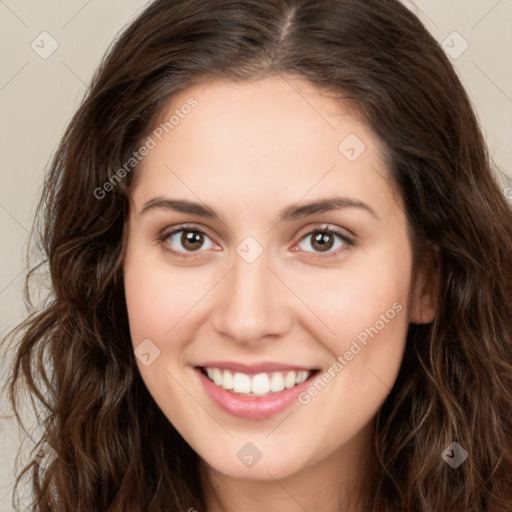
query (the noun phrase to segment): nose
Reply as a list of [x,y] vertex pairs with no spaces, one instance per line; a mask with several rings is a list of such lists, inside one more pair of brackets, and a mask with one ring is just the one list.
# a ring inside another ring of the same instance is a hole
[[273,270],[265,251],[254,261],[249,263],[237,254],[235,258],[233,267],[223,279],[216,288],[215,303],[211,317],[215,329],[219,335],[227,336],[239,344],[247,345],[260,344],[264,339],[273,340],[285,334],[291,327],[293,319],[293,307],[290,301],[294,299],[291,292]]

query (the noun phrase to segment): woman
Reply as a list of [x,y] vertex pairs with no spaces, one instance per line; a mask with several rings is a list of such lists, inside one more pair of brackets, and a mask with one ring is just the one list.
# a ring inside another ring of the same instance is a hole
[[[14,407],[17,382],[23,377],[46,411],[39,455],[24,471],[34,470],[34,506],[41,511],[245,510],[398,511],[512,511],[512,326],[512,211],[501,191],[470,101],[441,47],[408,9],[395,0],[156,1],[151,3],[113,45],[99,69],[52,162],[39,209],[53,288],[53,298],[18,327],[19,341],[10,387]],[[36,356],[49,355],[51,369]]]

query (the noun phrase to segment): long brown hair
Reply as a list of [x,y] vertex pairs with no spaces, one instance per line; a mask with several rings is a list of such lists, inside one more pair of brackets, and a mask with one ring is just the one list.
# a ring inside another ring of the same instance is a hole
[[[375,444],[379,472],[368,485],[364,512],[403,511],[512,512],[512,210],[497,182],[497,169],[489,155],[469,99],[444,51],[413,13],[397,0],[158,0],[150,3],[113,43],[92,80],[87,95],[71,121],[49,166],[34,228],[48,263],[52,287],[48,300],[7,336],[17,342],[13,368],[8,383],[11,402],[19,422],[16,401],[20,378],[25,380],[31,397],[39,400],[40,447],[52,447],[58,456],[47,468],[32,460],[19,475],[16,483],[31,470],[35,511],[130,511],[204,509],[207,498],[198,483],[198,457],[171,425],[147,391],[135,364],[128,325],[122,275],[124,227],[136,166],[119,173],[143,142],[173,95],[192,85],[214,79],[245,80],[287,74],[303,78],[349,103],[382,141],[390,176],[403,199],[418,256],[429,247],[437,247],[439,266],[438,314],[431,324],[409,326],[405,355],[397,381],[377,417]],[[469,454],[467,460],[454,470],[440,456],[455,441]],[[27,284],[38,266],[27,273]]]

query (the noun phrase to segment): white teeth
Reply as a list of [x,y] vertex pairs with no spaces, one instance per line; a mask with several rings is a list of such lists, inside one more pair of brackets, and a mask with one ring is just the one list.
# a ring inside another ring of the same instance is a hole
[[295,376],[296,376],[294,371],[289,371],[287,375],[286,376],[284,383],[285,383],[285,387],[289,389],[295,385]]
[[220,369],[216,368],[214,368],[213,371],[213,380],[216,385],[221,385],[222,381],[222,373]]
[[260,373],[253,377],[251,387],[251,391],[256,394],[262,394],[260,395],[267,394],[270,390],[270,384],[268,376],[264,373]]
[[270,390],[273,392],[277,392],[282,391],[285,387],[284,379],[281,373],[277,372],[272,375],[272,377],[270,383]]
[[297,378],[296,376],[296,381],[297,383],[301,383],[305,381],[308,377],[310,372],[306,371],[300,371],[298,374]]
[[225,370],[223,373],[222,384],[221,384],[223,388],[228,390],[233,389],[233,374],[230,372]]
[[235,373],[233,379],[233,391],[237,393],[251,393],[251,379],[248,375],[241,373]]
[[238,372],[234,373],[228,370],[222,370],[218,368],[205,368],[206,372],[209,378],[217,385],[238,394],[248,394],[256,396],[261,396],[282,391],[286,388],[289,389],[305,381],[310,375],[311,371],[296,371],[261,373],[254,375],[250,375]]

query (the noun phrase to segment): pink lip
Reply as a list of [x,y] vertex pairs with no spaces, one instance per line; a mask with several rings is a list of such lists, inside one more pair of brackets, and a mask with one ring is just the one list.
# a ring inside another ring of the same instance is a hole
[[[236,417],[253,420],[269,418],[285,410],[295,403],[299,394],[304,391],[310,386],[310,382],[311,376],[305,381],[289,389],[285,388],[284,390],[266,396],[256,397],[238,395],[221,387],[216,385],[202,372],[200,368],[196,367],[195,370],[210,399],[222,410]],[[209,367],[219,368],[218,362],[214,365]],[[256,367],[261,368],[261,364]],[[277,368],[275,372],[282,368]],[[287,365],[286,369],[291,368]]]
[[268,372],[274,372],[283,370],[308,371],[314,370],[314,368],[290,364],[286,364],[275,362],[266,362],[249,364],[226,361],[206,361],[196,365],[196,367],[213,368],[226,369],[231,371],[244,373],[249,375]]

